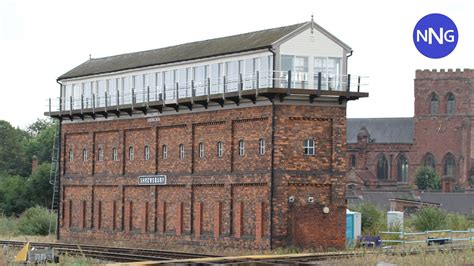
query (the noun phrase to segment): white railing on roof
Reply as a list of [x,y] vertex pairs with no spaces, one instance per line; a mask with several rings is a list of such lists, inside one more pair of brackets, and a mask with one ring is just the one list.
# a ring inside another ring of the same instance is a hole
[[269,88],[301,89],[331,91],[338,91],[359,92],[361,87],[368,85],[365,81],[368,77],[353,77],[350,75],[329,75],[320,72],[311,77],[308,72],[284,71],[272,71],[258,72],[251,74],[216,78],[182,83],[166,84],[150,87],[134,89],[124,93],[119,90],[105,92],[102,95],[96,94],[81,95],[80,97],[58,97],[55,102],[49,98],[48,103],[49,111],[64,111],[90,109],[105,107],[113,107],[130,104],[153,102],[164,100],[165,103],[175,101],[179,99],[199,96],[220,94],[242,90],[262,89]]

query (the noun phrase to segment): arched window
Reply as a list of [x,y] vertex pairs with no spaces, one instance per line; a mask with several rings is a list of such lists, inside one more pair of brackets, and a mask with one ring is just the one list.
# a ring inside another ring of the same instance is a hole
[[443,172],[444,176],[453,177],[454,177],[455,171],[455,156],[450,153],[449,153],[445,156],[444,161],[444,170]]
[[408,174],[408,161],[405,155],[403,154],[401,154],[398,159],[397,164],[397,178],[398,182],[407,182]]
[[452,93],[448,93],[447,99],[446,112],[448,114],[454,114],[455,112],[455,98],[453,94]]
[[435,160],[433,154],[429,153],[426,153],[423,159],[423,165],[427,167],[431,167],[431,168],[435,169]]
[[439,103],[439,99],[437,95],[433,93],[431,97],[430,106],[430,113],[433,114],[437,114],[438,112]]
[[118,161],[118,151],[117,147],[113,147],[112,151],[112,155],[113,161]]
[[72,148],[70,149],[69,150],[69,162],[73,162],[74,160],[74,152]]
[[199,143],[199,156],[201,159],[204,158],[204,145],[201,141],[201,143]]
[[382,154],[378,160],[377,167],[377,179],[382,180],[387,180],[388,178],[388,163],[386,158],[385,155]]

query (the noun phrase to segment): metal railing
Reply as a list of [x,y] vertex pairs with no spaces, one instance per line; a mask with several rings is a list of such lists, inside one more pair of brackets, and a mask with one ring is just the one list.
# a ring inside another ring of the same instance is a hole
[[[398,232],[394,231],[389,231],[379,232],[382,236],[382,243],[400,244],[404,245],[406,244],[425,243],[430,244],[430,242],[436,243],[438,241],[445,241],[451,243],[464,241],[469,242],[474,242],[474,229],[470,229],[468,230],[435,230],[420,232],[410,232],[412,233],[402,231]],[[383,235],[395,235],[400,239],[383,239]]]
[[260,72],[258,71],[254,73],[245,75],[241,74],[234,76],[224,76],[217,78],[208,78],[204,80],[186,82],[182,83],[169,83],[156,86],[140,88],[133,88],[126,92],[120,90],[106,91],[102,94],[83,94],[77,97],[70,96],[66,97],[58,97],[54,101],[49,97],[48,104],[49,112],[56,111],[65,111],[115,107],[130,104],[145,103],[157,101],[171,102],[175,102],[179,99],[200,96],[220,94],[242,90],[261,89],[270,88],[301,89],[329,91],[337,91],[360,92],[360,88],[367,85],[366,81],[367,77],[346,75],[332,76],[320,72],[315,74],[314,77],[310,77],[308,72],[284,71],[272,71]]

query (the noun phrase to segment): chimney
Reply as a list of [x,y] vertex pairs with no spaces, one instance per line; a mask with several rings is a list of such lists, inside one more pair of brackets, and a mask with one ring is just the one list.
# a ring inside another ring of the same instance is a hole
[[33,173],[37,170],[38,166],[38,161],[37,156],[33,155],[32,158],[32,165],[31,172]]

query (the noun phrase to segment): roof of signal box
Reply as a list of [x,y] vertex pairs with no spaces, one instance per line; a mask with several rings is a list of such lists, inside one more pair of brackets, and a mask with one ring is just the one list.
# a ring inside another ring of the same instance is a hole
[[297,24],[236,35],[188,43],[157,49],[118,55],[100,58],[92,58],[60,76],[57,80],[82,77],[93,75],[109,73],[126,70],[160,65],[224,55],[271,48],[277,42],[293,33],[311,26],[312,23],[313,27],[346,49],[350,51],[350,47],[341,41],[317,24],[313,22],[305,22]]

